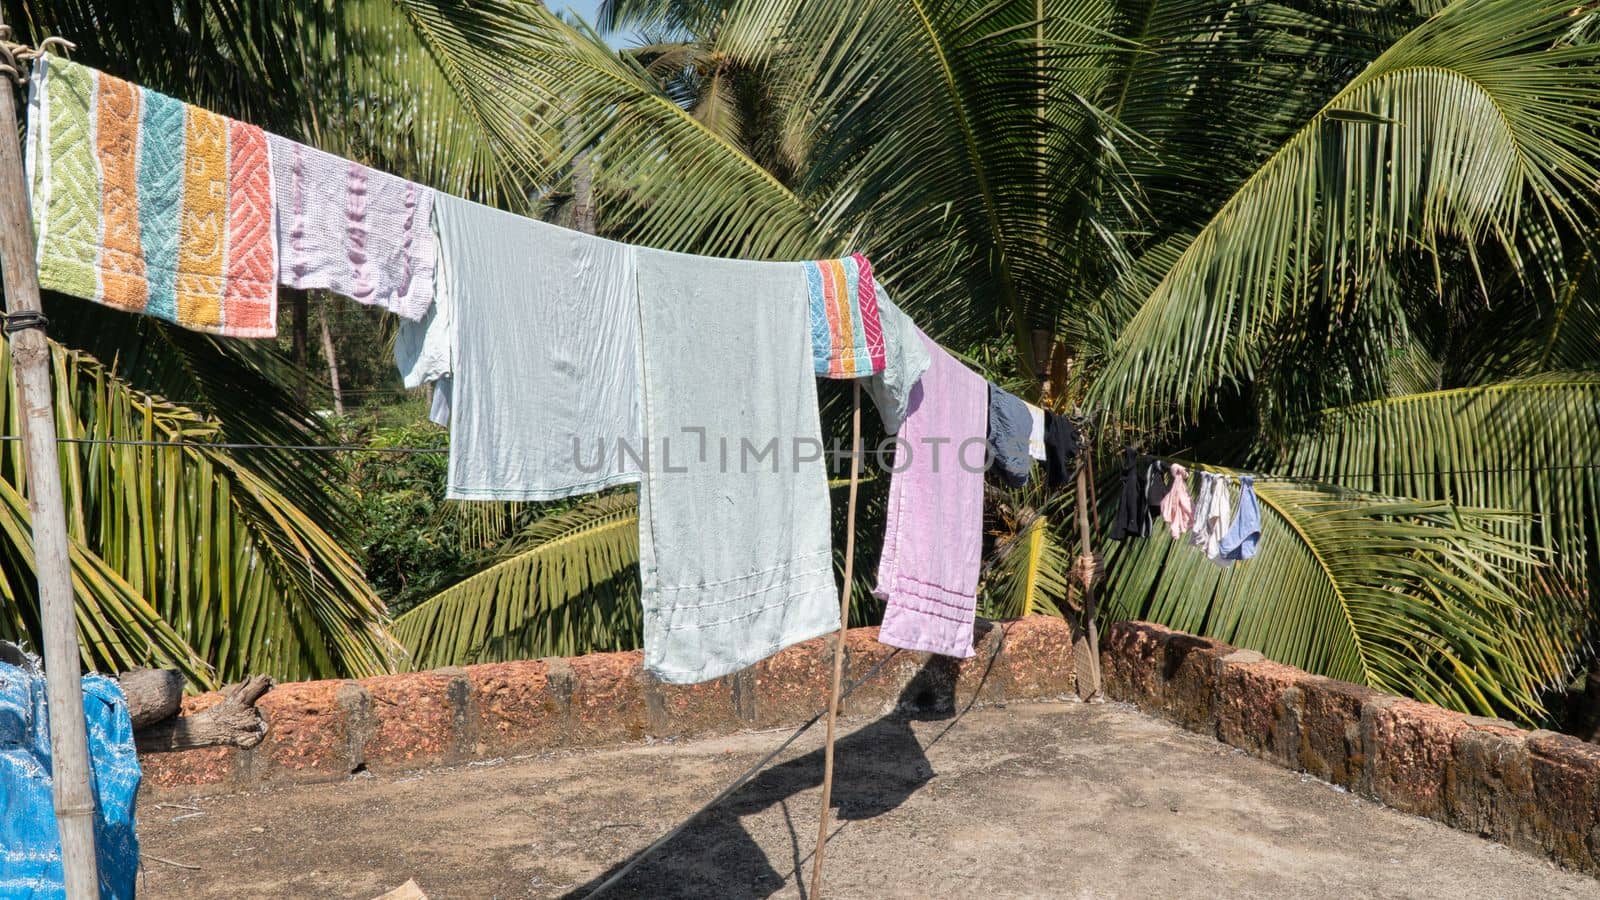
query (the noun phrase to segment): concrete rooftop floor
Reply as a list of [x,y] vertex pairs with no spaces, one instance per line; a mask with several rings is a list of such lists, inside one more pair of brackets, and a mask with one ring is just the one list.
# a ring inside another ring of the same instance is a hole
[[[830,897],[1389,897],[1600,898],[1600,882],[1433,822],[1404,815],[1115,704],[1030,704],[845,722],[834,789],[838,811],[826,858],[825,894]],[[359,776],[338,784],[287,787],[182,802],[183,806],[140,804],[139,831],[145,857],[141,894],[146,897],[374,897],[413,878],[430,898],[582,897],[610,871],[696,809],[791,733],[789,729],[695,741],[496,760],[399,776]],[[821,726],[807,733],[763,774],[640,866],[610,897],[807,898],[820,792]]]

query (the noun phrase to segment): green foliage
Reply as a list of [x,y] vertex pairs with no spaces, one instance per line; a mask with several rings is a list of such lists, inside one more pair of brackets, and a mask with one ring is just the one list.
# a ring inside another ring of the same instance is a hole
[[[193,411],[131,389],[93,358],[52,344],[57,428],[62,439],[61,461],[84,662],[91,667],[114,670],[141,665],[176,666],[198,688],[261,672],[288,679],[387,672],[398,650],[383,627],[384,610],[353,557],[246,460],[204,445],[221,437],[217,424]],[[0,581],[0,635],[38,641],[30,533],[22,490],[24,475],[21,443],[8,441],[0,451]],[[18,418],[14,389],[7,389],[2,419],[15,435]],[[195,446],[96,443],[107,441],[194,442]],[[10,384],[9,353],[0,348],[0,377]]]
[[[1309,668],[1470,710],[1539,718],[1540,692],[1579,659],[1600,555],[1593,470],[1548,466],[1593,460],[1600,284],[1589,245],[1600,142],[1591,125],[1600,109],[1600,14],[1570,0],[1262,0],[904,0],[610,0],[601,23],[646,30],[659,41],[623,56],[529,0],[247,3],[206,0],[151,17],[146,4],[7,1],[8,18],[33,36],[56,30],[85,41],[82,59],[443,188],[523,211],[564,203],[578,157],[593,180],[601,232],[643,244],[712,255],[801,259],[861,250],[921,327],[1000,379],[1033,391],[1035,328],[1065,343],[1053,404],[1112,413],[1096,431],[1098,462],[1132,439],[1151,450],[1298,477],[1260,483],[1267,532],[1260,557],[1223,573],[1162,536],[1114,552],[1105,607],[1229,639]],[[439,501],[438,458],[370,457],[354,463],[372,576],[399,605],[440,587],[395,624],[415,666],[624,645],[637,640],[632,505],[625,493],[550,507],[459,511]],[[220,434],[310,434],[323,427],[294,403],[239,402],[288,383],[279,358],[140,325],[133,337],[87,326],[75,337],[143,389],[190,400]],[[991,491],[983,610],[1003,615],[1062,609],[1077,542],[1070,497]],[[314,478],[343,476],[264,454],[254,470],[328,535],[350,540],[342,501],[317,503]],[[876,616],[870,592],[887,478],[863,484],[854,621]],[[840,436],[849,403],[823,389],[826,430]],[[105,609],[140,596],[101,576]],[[401,428],[376,440],[439,440]]]
[[569,509],[545,516],[525,528],[500,561],[446,589],[395,620],[394,633],[411,655],[411,664],[418,669],[492,661],[585,653],[595,650],[637,646],[641,627],[638,594],[638,517],[636,497],[629,491],[588,498]]
[[1535,563],[1521,541],[1495,536],[1499,526],[1522,517],[1456,506],[1444,501],[1405,500],[1307,483],[1267,480],[1255,484],[1263,515],[1260,555],[1221,569],[1193,548],[1164,534],[1116,545],[1107,595],[1110,616],[1146,618],[1261,650],[1273,659],[1381,690],[1486,715],[1511,714],[1528,723],[1543,716],[1540,691],[1567,675],[1582,621],[1580,600],[1570,592],[1530,593],[1518,582],[1517,571]]
[[1141,425],[1160,425],[1179,415],[1193,420],[1225,385],[1253,378],[1267,360],[1265,348],[1295,330],[1318,298],[1350,310],[1382,291],[1397,256],[1412,248],[1434,251],[1451,241],[1467,248],[1471,264],[1481,272],[1481,246],[1501,251],[1517,266],[1541,261],[1524,258],[1519,246],[1531,232],[1576,224],[1587,209],[1585,193],[1599,178],[1600,141],[1589,128],[1600,83],[1600,45],[1569,42],[1571,4],[1561,0],[1461,0],[1401,38],[1345,85],[1225,201],[1140,297],[1104,353],[1090,396]]
[[469,572],[479,554],[466,546],[462,517],[455,515],[444,499],[447,459],[444,453],[387,453],[385,448],[447,448],[447,432],[429,423],[420,423],[378,428],[367,442],[374,450],[356,455],[352,474],[362,522],[361,535],[363,559],[368,578],[395,617]]

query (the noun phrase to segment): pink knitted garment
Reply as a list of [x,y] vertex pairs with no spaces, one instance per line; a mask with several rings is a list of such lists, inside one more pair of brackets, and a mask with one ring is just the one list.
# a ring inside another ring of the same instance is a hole
[[1173,464],[1170,469],[1172,477],[1171,485],[1160,505],[1163,520],[1167,523],[1171,535],[1175,540],[1192,528],[1194,516],[1193,503],[1187,484],[1187,470],[1181,465]]
[[435,241],[431,226],[433,190],[272,134],[268,138],[276,187],[280,283],[296,289],[327,289],[365,304],[377,305],[411,320],[422,320],[434,298]]

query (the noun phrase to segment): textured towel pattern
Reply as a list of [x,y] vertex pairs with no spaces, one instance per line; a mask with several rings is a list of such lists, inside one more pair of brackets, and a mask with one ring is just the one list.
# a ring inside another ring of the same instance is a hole
[[838,588],[834,579],[828,485],[822,452],[816,381],[807,347],[806,283],[799,263],[757,263],[690,256],[640,248],[637,252],[642,397],[650,458],[640,490],[640,563],[646,668],[663,681],[692,684],[742,669],[789,645],[839,628]]
[[161,318],[192,329],[236,337],[269,337],[276,334],[276,252],[273,223],[273,183],[264,134],[258,128],[211,113],[66,60],[50,58],[36,64],[30,108],[28,151],[41,287]]
[[452,500],[549,501],[637,481],[647,450],[641,432],[637,296],[633,247],[441,194],[436,209],[441,248],[440,315],[432,316],[433,335],[410,329],[400,361],[408,380],[449,382],[452,408],[447,494]]
[[983,461],[989,397],[987,382],[919,332],[932,362],[911,394],[910,410],[900,431],[890,491],[884,541],[875,593],[887,601],[879,639],[890,646],[966,658],[974,655],[972,643],[983,534]]
[[431,224],[435,194],[428,188],[281,137],[267,137],[277,187],[277,222],[280,253],[278,280],[292,288],[330,290],[365,304],[379,306],[411,320],[422,320],[435,296],[436,246]]
[[41,286],[123,309],[159,317],[196,330],[239,337],[263,337],[275,335],[275,249],[271,224],[273,187],[262,131],[65,60],[51,58],[36,65],[28,135],[30,174]]
[[814,371],[817,376],[844,379],[869,376],[883,371],[886,364],[884,336],[871,264],[863,255],[856,254],[845,258],[802,263],[808,287]]

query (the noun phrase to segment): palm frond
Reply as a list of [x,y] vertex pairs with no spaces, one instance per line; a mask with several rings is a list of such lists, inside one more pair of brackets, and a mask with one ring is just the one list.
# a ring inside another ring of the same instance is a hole
[[1315,296],[1358,299],[1396,254],[1416,246],[1433,253],[1446,242],[1494,243],[1515,261],[1524,216],[1571,222],[1583,213],[1600,143],[1587,126],[1600,102],[1600,45],[1565,43],[1570,5],[1559,0],[1459,0],[1399,40],[1343,87],[1221,206],[1147,296],[1107,352],[1092,394],[1095,400],[1147,425],[1197,413],[1219,388],[1251,378],[1283,322],[1301,313]]
[[1018,618],[1038,614],[1065,616],[1072,568],[1070,551],[1060,540],[1047,515],[1032,513],[1031,519],[1016,532],[1002,535],[988,561],[989,569],[980,588],[980,606],[985,615],[998,619]]
[[1442,501],[1409,500],[1273,479],[1256,482],[1263,516],[1260,552],[1254,559],[1220,569],[1184,541],[1165,535],[1119,544],[1110,557],[1105,611],[1113,618],[1144,618],[1260,651],[1274,659],[1315,672],[1458,710],[1536,721],[1543,715],[1538,692],[1565,676],[1582,614],[1572,593],[1527,591],[1512,573],[1539,563],[1521,544],[1493,533],[1509,514],[1458,507]]
[[[96,666],[178,665],[199,687],[257,672],[288,679],[387,672],[395,647],[382,628],[383,609],[354,560],[333,537],[253,469],[223,451],[203,446],[218,437],[218,425],[193,411],[133,390],[91,357],[53,345],[56,425],[63,442],[61,454],[69,536],[73,543],[87,661]],[[34,604],[24,571],[31,567],[24,511],[13,508],[5,580]],[[0,479],[19,487],[25,472],[20,443],[10,442],[0,454]],[[18,415],[14,391],[6,392],[4,418],[15,435]],[[9,356],[0,352],[0,377],[9,378]]]
[[1521,512],[1525,517],[1497,521],[1492,527],[1506,539],[1542,550],[1568,580],[1577,585],[1600,583],[1600,547],[1596,547],[1596,524],[1600,515],[1600,413],[1600,372],[1542,374],[1485,385],[1393,397],[1327,411],[1279,452],[1263,454],[1262,464],[1289,475],[1385,494]]
[[636,567],[638,560],[638,510],[632,492],[589,498],[571,509],[539,519],[525,532],[524,543],[507,558],[433,596],[396,619],[392,631],[410,655],[410,665],[415,669],[555,655],[570,655],[637,644],[640,627]]

